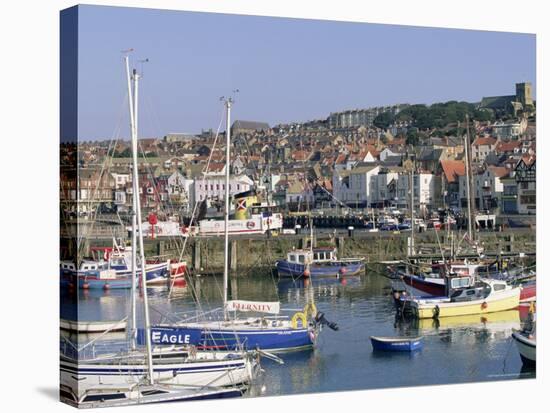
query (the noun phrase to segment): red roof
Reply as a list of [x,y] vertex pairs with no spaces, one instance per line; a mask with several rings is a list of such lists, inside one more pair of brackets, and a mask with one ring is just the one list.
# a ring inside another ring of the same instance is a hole
[[346,161],[347,155],[342,153],[337,158],[335,162],[337,164],[344,164]]
[[521,147],[521,143],[518,141],[509,141],[507,142],[501,141],[497,143],[496,150],[497,153],[501,153],[512,152],[517,148]]
[[446,179],[448,183],[452,183],[456,182],[458,176],[465,176],[465,165],[463,161],[455,160],[441,160],[440,162]]
[[501,166],[489,166],[488,169],[497,177],[501,178],[509,174],[509,172],[510,172],[508,168]]
[[489,146],[495,145],[497,141],[495,138],[489,137],[477,137],[473,143],[471,144],[474,146],[488,145]]

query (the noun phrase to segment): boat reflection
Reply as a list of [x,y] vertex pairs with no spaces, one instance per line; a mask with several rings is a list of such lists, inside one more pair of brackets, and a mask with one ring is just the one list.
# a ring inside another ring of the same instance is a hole
[[473,315],[450,317],[444,317],[440,319],[404,319],[399,316],[396,317],[395,326],[400,335],[411,335],[415,334],[427,336],[434,335],[438,336],[443,340],[454,341],[457,336],[466,337],[470,337],[475,341],[490,341],[509,337],[514,330],[521,329],[521,322],[520,313],[517,309],[481,315]]

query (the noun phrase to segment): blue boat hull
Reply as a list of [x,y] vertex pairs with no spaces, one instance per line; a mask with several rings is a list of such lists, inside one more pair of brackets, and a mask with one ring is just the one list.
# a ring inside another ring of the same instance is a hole
[[[185,331],[192,336],[200,336],[196,347],[203,349],[238,350],[243,347],[246,350],[252,350],[256,349],[267,350],[274,352],[279,352],[304,349],[314,347],[316,336],[316,332],[308,328],[303,328],[293,329],[289,328],[273,329],[249,330],[235,330],[228,327],[228,330],[220,329],[207,329],[191,327],[185,327]],[[171,331],[178,331],[182,327],[175,327],[160,326],[152,328],[153,330],[167,332],[169,336]]]
[[[93,270],[82,272],[61,272],[61,287],[66,287],[76,284],[75,280],[78,280],[78,288],[85,289],[127,289],[131,288],[131,270],[123,269],[117,269],[115,279],[99,279],[99,271]],[[168,268],[168,264],[159,264],[146,269],[146,278],[148,283],[157,283],[167,281],[169,277]],[[142,271],[138,271],[138,278]]]
[[408,352],[412,351],[419,350],[423,347],[423,340],[420,338],[411,339],[393,340],[386,340],[374,337],[371,337],[371,341],[373,350],[378,351],[389,351]]
[[[309,266],[310,277],[333,277],[347,275],[353,275],[357,274],[363,270],[365,265],[360,261],[345,262],[337,261],[324,264],[313,264]],[[305,277],[304,272],[306,268],[305,264],[293,263],[286,260],[281,260],[276,262],[276,266],[279,276],[280,277],[289,277],[294,278]]]

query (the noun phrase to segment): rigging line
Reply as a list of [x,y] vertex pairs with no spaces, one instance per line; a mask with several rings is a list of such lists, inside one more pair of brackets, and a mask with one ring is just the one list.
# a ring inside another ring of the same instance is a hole
[[[200,182],[202,186],[206,179],[206,172],[208,171],[219,136],[220,131],[224,120],[225,108],[222,111],[220,121],[216,133],[212,149],[209,155],[206,166],[203,170],[203,174],[202,178]],[[194,222],[195,216],[199,205],[202,201],[195,199],[195,203],[191,216],[190,226]],[[186,245],[187,245],[187,241],[190,235],[184,239],[184,243],[180,254],[179,261],[182,260]],[[226,191],[230,190],[226,187]]]
[[[129,97],[127,93],[123,99],[121,106],[118,122],[114,129],[113,134],[109,142],[108,150],[105,159],[102,164],[102,166],[96,186],[96,187],[88,204],[89,207],[91,207],[93,201],[97,194],[98,189],[101,183],[105,169],[105,166],[108,164],[107,170],[109,173],[111,165],[110,158],[111,149],[114,153],[114,148],[115,148],[119,139],[123,115],[122,116],[123,109],[126,104]],[[94,228],[97,217],[98,208],[95,209],[93,216],[92,223],[88,231],[88,234],[82,234],[82,236],[77,239],[77,250],[81,250],[82,241],[84,237],[89,235]]]

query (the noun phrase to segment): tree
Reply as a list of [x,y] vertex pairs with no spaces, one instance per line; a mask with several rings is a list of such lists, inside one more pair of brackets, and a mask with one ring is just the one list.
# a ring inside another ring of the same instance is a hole
[[415,145],[417,145],[419,141],[419,137],[418,128],[411,128],[407,131],[406,140],[407,145],[417,146]]
[[395,121],[395,117],[392,113],[388,112],[384,112],[378,115],[377,115],[373,121],[373,125],[379,128],[383,129],[387,129],[389,125],[393,123]]

